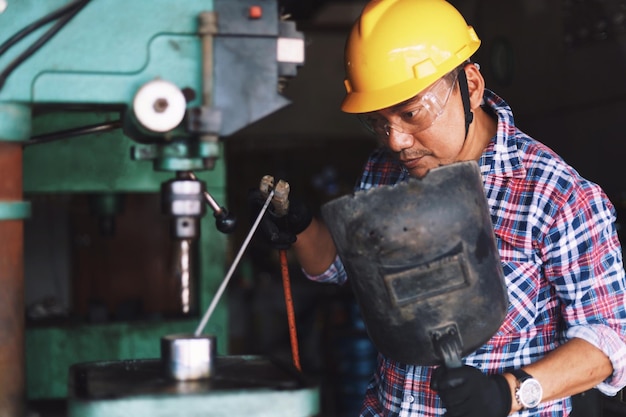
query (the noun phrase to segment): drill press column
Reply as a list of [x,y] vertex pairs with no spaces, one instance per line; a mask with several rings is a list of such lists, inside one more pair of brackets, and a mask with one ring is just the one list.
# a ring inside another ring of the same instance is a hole
[[[24,415],[25,388],[24,337],[24,301],[23,290],[24,286],[23,247],[23,223],[21,219],[5,218],[9,215],[0,218],[0,286],[0,370],[0,417],[18,417]],[[6,204],[20,201],[22,197],[22,145],[18,142],[4,142],[0,140],[0,203]]]

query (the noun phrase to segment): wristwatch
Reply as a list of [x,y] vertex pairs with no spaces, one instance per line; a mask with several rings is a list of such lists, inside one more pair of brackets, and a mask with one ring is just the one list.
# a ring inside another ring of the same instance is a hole
[[522,407],[523,409],[527,409],[537,407],[541,401],[543,393],[542,387],[539,381],[526,372],[520,369],[517,369],[510,372],[517,380],[516,382],[515,397],[517,401]]

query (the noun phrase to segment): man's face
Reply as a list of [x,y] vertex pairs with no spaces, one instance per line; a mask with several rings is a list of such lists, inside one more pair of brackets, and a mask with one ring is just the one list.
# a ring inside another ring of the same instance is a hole
[[[376,112],[377,117],[384,118],[388,123],[387,135],[377,135],[383,144],[395,154],[412,176],[420,178],[424,177],[430,169],[462,160],[464,156],[465,136],[465,117],[459,90],[458,83],[454,82],[449,97],[442,110],[429,127],[413,133],[410,129],[402,129],[402,120],[412,116],[411,101]],[[393,127],[400,126],[399,130]]]

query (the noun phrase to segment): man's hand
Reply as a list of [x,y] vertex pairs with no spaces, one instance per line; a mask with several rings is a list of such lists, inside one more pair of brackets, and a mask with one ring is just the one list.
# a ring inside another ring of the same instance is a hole
[[[289,203],[287,214],[281,215],[277,214],[273,206],[269,206],[267,211],[259,225],[259,232],[272,247],[278,249],[288,249],[296,240],[296,235],[305,230],[310,224],[312,220],[312,214],[308,207],[300,201],[291,199]],[[256,219],[267,197],[258,189],[254,189],[249,192],[248,198],[252,219]]]
[[466,365],[459,368],[447,368],[443,366],[434,370],[431,381],[431,388],[437,391],[447,411],[446,417],[504,417],[509,414],[511,406],[511,394],[508,382],[502,375],[485,375],[479,369]]

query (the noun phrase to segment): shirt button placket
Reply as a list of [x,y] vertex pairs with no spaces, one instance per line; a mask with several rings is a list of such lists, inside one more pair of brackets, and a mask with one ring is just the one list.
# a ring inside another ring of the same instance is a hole
[[415,366],[411,365],[407,365],[405,378],[404,389],[406,393],[402,398],[401,411],[399,415],[401,417],[413,415],[411,413],[413,410],[413,404],[415,401],[415,397],[411,394],[414,388],[413,383],[415,376]]

